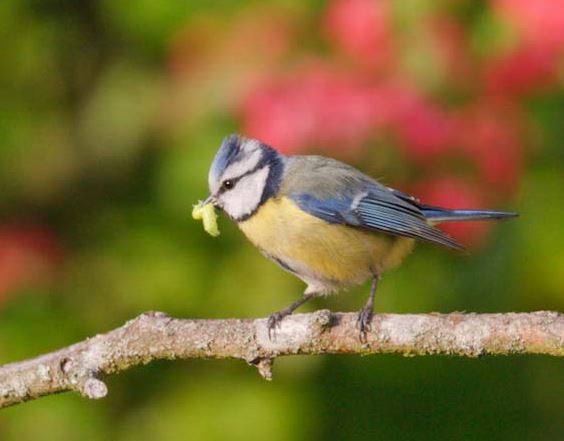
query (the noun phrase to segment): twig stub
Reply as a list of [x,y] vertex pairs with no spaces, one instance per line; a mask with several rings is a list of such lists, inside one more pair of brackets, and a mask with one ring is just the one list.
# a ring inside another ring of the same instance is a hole
[[235,358],[245,360],[256,366],[261,376],[269,381],[272,377],[272,361],[279,356],[298,354],[363,354],[395,353],[405,355],[423,355],[436,354],[472,357],[488,355],[540,354],[564,357],[564,314],[546,311],[527,313],[483,314],[454,313],[450,314],[378,314],[374,316],[365,343],[359,342],[356,313],[332,313],[324,309],[311,314],[297,314],[286,317],[276,331],[274,338],[269,338],[266,319],[184,320],[172,318],[161,312],[145,313],[116,329],[62,349],[29,360],[0,366],[0,407],[5,407],[43,396],[65,391],[76,391],[91,399],[98,399],[107,395],[107,388],[101,377],[158,359],[221,358]]

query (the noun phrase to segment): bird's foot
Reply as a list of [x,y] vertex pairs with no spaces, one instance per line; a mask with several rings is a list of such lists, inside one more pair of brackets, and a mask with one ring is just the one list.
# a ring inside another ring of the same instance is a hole
[[267,322],[267,326],[269,338],[271,341],[273,338],[273,336],[278,328],[280,328],[281,321],[288,315],[292,313],[285,310],[281,310],[283,311],[276,312],[270,315]]
[[363,344],[367,342],[367,334],[371,329],[371,324],[373,316],[373,310],[371,304],[370,307],[365,307],[361,309],[358,315],[357,322],[357,326],[360,331],[360,340]]

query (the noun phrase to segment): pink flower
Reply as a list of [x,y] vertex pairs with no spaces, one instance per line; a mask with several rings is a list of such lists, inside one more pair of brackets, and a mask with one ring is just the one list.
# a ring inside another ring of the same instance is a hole
[[391,20],[390,2],[383,0],[333,0],[329,5],[325,18],[325,27],[330,40],[340,49],[363,66],[371,68],[388,70],[393,64],[395,50],[394,45],[394,37]]
[[358,148],[370,137],[374,130],[375,122],[380,118],[377,97],[372,86],[363,82],[360,78],[347,74],[340,74],[323,65],[317,65],[290,75],[272,79],[256,86],[244,101],[242,107],[243,124],[245,133],[278,147],[287,153],[294,153],[309,147],[324,147],[341,151],[350,151]]
[[564,54],[564,0],[495,0],[493,6],[498,15],[517,32],[517,40],[514,47],[508,52],[500,54],[485,66],[486,90],[491,93],[498,94],[512,95],[529,93],[539,88],[549,87],[557,81],[559,68]]
[[520,140],[522,133],[522,123],[514,114],[514,108],[490,102],[483,101],[464,111],[460,112],[457,116],[458,149],[476,166],[481,180],[484,184],[491,188],[492,194],[508,193],[514,190],[520,179],[523,171],[524,156],[524,148]]
[[428,100],[417,94],[405,89],[402,94],[405,99],[397,99],[395,113],[391,124],[391,128],[399,140],[399,147],[407,154],[409,158],[418,162],[433,162],[448,152],[452,144],[454,135],[451,119],[448,113]]
[[494,10],[507,22],[516,29],[522,42],[528,45],[531,44],[537,47],[542,47],[554,52],[562,52],[564,49],[564,1],[560,0],[494,0],[493,5]]
[[557,80],[560,57],[555,54],[553,50],[546,46],[536,45],[527,45],[518,48],[511,52],[497,57],[490,61],[485,67],[485,87],[488,94],[508,96],[521,95],[534,92],[539,89],[548,87]]

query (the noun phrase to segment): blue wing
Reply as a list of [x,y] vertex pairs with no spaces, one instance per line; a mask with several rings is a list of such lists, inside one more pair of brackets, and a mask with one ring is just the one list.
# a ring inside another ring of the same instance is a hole
[[335,198],[319,199],[309,194],[296,194],[292,197],[301,209],[330,223],[345,224],[354,227],[363,228],[435,243],[454,249],[464,249],[461,245],[440,230],[428,224],[422,212],[415,203],[400,199],[388,190],[390,194],[383,196],[382,189],[378,188],[371,192],[360,193],[358,199],[352,198]]
[[332,159],[319,156],[291,156],[287,163],[283,187],[280,191],[295,201],[301,209],[330,223],[342,224],[431,242],[455,249],[462,249],[462,246],[444,233],[427,222],[423,207],[416,198],[385,186],[348,165]]

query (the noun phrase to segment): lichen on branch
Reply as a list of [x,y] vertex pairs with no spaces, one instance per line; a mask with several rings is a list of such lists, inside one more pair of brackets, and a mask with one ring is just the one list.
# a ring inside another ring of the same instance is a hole
[[440,314],[375,314],[365,341],[360,342],[356,313],[332,313],[326,309],[308,314],[297,314],[286,317],[273,336],[269,335],[266,319],[223,319],[211,320],[174,319],[161,312],[146,312],[116,329],[62,349],[32,359],[0,366],[0,407],[5,407],[63,391],[75,391],[90,399],[98,399],[106,396],[108,390],[103,380],[104,376],[159,359],[220,358],[237,358],[255,366],[262,377],[272,379],[272,363],[276,357],[300,354],[368,354],[391,353],[406,355],[451,355],[473,357],[485,355],[540,354],[564,357],[564,314],[547,311],[524,313],[480,314],[462,313]]

